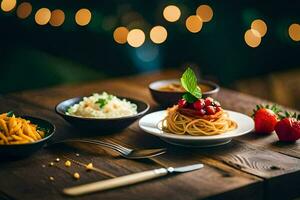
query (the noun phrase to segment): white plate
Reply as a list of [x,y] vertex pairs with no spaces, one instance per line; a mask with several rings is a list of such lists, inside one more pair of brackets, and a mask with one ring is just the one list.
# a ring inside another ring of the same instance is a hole
[[232,138],[240,136],[246,134],[250,132],[254,129],[254,123],[252,119],[248,116],[241,113],[236,112],[227,110],[230,118],[236,122],[238,126],[237,129],[218,135],[208,136],[200,136],[182,135],[178,135],[162,131],[159,127],[161,125],[161,121],[166,115],[167,113],[164,109],[163,111],[159,111],[151,113],[145,116],[139,120],[139,124],[140,128],[146,132],[159,137],[163,140],[169,143],[177,145],[193,147],[208,147],[221,145],[230,142]]

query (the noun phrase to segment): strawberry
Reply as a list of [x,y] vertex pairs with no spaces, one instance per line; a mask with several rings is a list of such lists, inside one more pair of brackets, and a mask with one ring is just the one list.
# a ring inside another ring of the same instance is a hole
[[253,114],[255,125],[255,132],[258,133],[272,133],[278,120],[278,118],[277,114],[279,111],[279,110],[274,104],[271,108],[268,104],[267,106],[257,105],[257,109],[255,110],[254,111],[254,116]]
[[295,113],[293,117],[288,113],[287,113],[286,117],[285,117],[278,122],[275,127],[275,131],[280,141],[291,142],[293,142],[299,139],[300,137],[300,122],[299,120],[300,116],[297,116]]

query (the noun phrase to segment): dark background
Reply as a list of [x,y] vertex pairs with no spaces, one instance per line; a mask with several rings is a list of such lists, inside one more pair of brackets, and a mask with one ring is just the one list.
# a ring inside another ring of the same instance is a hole
[[[21,90],[46,87],[59,84],[70,83],[128,75],[169,68],[183,69],[187,66],[198,67],[200,73],[203,78],[215,80],[223,86],[232,88],[294,107],[300,108],[299,100],[300,72],[300,42],[296,42],[289,38],[288,31],[289,24],[300,23],[300,1],[252,1],[248,0],[238,1],[227,0],[219,1],[198,1],[194,0],[178,1],[162,1],[158,0],[148,1],[134,0],[130,1],[120,0],[109,1],[71,0],[34,1],[28,0],[33,5],[33,10],[30,16],[24,20],[16,17],[16,8],[7,14],[0,9],[0,93],[7,93]],[[146,38],[144,45],[138,48],[133,48],[127,44],[121,45],[116,43],[113,39],[113,30],[119,26],[126,26],[130,29],[139,28],[145,32]],[[209,4],[215,12],[212,21],[205,23],[201,31],[195,34],[188,31],[185,26],[185,21],[188,16],[195,14],[197,7],[202,4]],[[42,26],[36,24],[34,20],[34,14],[40,7],[46,7],[51,10],[59,8],[65,12],[66,18],[64,24],[59,27],[53,27],[49,24]],[[268,31],[257,48],[251,48],[244,42],[244,33],[250,26],[252,21],[259,18],[263,19],[268,27]],[[150,28],[156,25],[162,25],[168,30],[168,38],[163,44],[157,45],[151,42],[149,36]],[[177,5],[181,10],[181,16],[178,22],[171,23],[166,21],[162,15],[164,7],[171,4]],[[74,18],[76,11],[83,7],[89,9],[92,13],[92,20],[88,25],[83,27],[76,25]],[[17,5],[23,2],[17,0]]]

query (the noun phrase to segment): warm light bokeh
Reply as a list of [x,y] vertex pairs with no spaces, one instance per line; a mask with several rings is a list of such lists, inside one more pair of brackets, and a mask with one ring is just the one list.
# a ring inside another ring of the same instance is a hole
[[131,30],[128,34],[127,39],[128,44],[133,47],[139,47],[144,43],[145,39],[145,35],[143,31],[139,29],[135,29]]
[[125,44],[127,41],[128,32],[129,32],[127,28],[125,27],[120,27],[116,28],[113,34],[114,39],[117,43],[121,44]]
[[168,21],[170,22],[174,22],[178,20],[179,20],[180,16],[181,16],[181,12],[179,8],[177,6],[173,5],[168,5],[170,6],[165,7],[163,13],[164,18]]
[[253,48],[257,47],[259,46],[261,42],[261,38],[260,34],[257,30],[251,29],[250,29],[245,32],[244,39],[247,45]]
[[154,43],[159,44],[163,43],[167,38],[167,36],[168,34],[166,29],[162,26],[156,26],[152,28],[150,32],[150,38]]
[[81,26],[85,26],[85,25],[89,24],[89,23],[91,19],[91,13],[88,9],[84,8],[83,8],[79,10],[78,10],[75,16],[75,20],[77,24]]
[[26,18],[31,14],[32,10],[32,5],[28,2],[23,2],[18,6],[17,11],[17,16],[22,19],[25,19]]
[[16,0],[2,0],[1,4],[1,8],[4,12],[8,12],[14,9],[16,5]]
[[288,32],[291,39],[295,41],[300,41],[300,25],[295,23],[293,25],[292,23],[289,27]]
[[52,26],[56,27],[60,26],[64,23],[65,17],[65,15],[63,11],[59,9],[55,9],[57,10],[53,10],[51,13],[51,17],[49,22]]
[[47,8],[42,8],[38,10],[35,15],[35,19],[36,23],[40,25],[44,25],[48,23],[51,17],[51,11]]
[[203,22],[209,22],[211,20],[213,16],[213,12],[212,8],[208,5],[201,5],[197,8],[196,13],[200,18],[201,18]]
[[251,29],[253,29],[259,32],[260,36],[263,37],[267,32],[267,27],[266,23],[262,20],[261,19],[258,19],[254,20],[251,24]]
[[199,32],[201,30],[203,23],[201,19],[196,15],[191,15],[193,16],[189,16],[186,20],[186,27],[190,32],[195,33]]

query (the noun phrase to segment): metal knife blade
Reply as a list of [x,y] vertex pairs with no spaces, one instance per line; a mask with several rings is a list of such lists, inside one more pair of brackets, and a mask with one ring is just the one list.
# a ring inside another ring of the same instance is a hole
[[[177,167],[173,168],[173,172],[177,172],[180,173],[185,172],[192,171],[203,168],[205,166],[202,164],[194,164],[192,165],[185,166],[179,167]],[[169,172],[169,167],[168,170]]]

